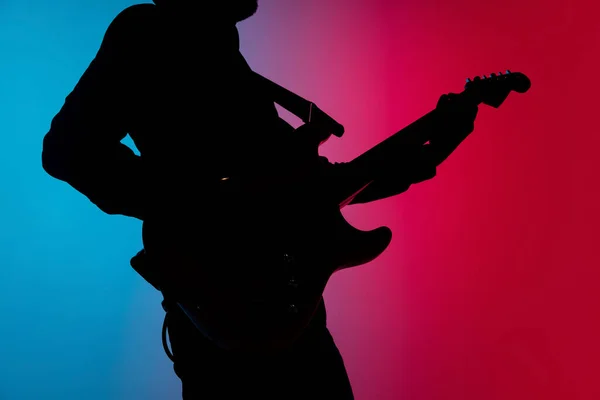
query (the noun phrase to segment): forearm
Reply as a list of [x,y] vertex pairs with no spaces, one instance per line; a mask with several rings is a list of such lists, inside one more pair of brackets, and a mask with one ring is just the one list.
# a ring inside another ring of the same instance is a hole
[[448,158],[469,135],[471,131],[455,131],[437,135],[430,140],[430,143],[424,146],[427,150],[424,154],[428,164],[438,166]]
[[433,178],[436,174],[436,169],[437,165],[433,161],[433,156],[429,145],[420,146],[419,152],[408,159],[400,160],[394,160],[390,165],[386,165],[379,168],[371,183],[352,200],[349,204],[359,204],[372,202],[394,196],[402,193],[408,190],[411,185]]
[[42,164],[45,171],[54,178],[64,181],[83,194],[93,203],[103,211],[109,214],[118,214],[137,218],[143,220],[146,214],[145,206],[147,189],[144,168],[141,157],[137,156],[130,148],[121,143],[114,144],[109,148],[87,148],[83,145],[77,146],[72,145],[67,147],[60,140],[60,135],[51,130],[44,138],[42,156]]
[[119,13],[107,29],[98,52],[70,94],[66,97],[64,105],[51,121],[50,130],[43,138],[42,164],[45,171],[55,178],[66,182],[87,197],[103,211],[109,214],[119,214],[142,219],[146,214],[147,188],[143,160],[121,141],[131,129],[131,102],[135,93],[132,85],[139,62],[135,52],[144,36],[142,28],[149,19],[145,5],[134,5]]

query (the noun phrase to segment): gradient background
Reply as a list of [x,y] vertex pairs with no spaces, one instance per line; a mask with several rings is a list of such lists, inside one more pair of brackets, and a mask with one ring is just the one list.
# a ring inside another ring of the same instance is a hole
[[[528,74],[533,88],[525,95],[512,94],[498,111],[482,105],[473,135],[439,168],[437,178],[415,186],[400,196],[344,210],[354,226],[366,229],[388,224],[395,235],[390,248],[372,264],[335,274],[326,291],[330,327],[346,361],[357,399],[463,400],[546,399],[590,400],[600,398],[600,257],[597,245],[600,195],[596,163],[600,144],[598,124],[599,8],[592,0],[514,1],[499,2],[420,0],[262,0],[258,15],[240,24],[243,51],[253,68],[315,102],[347,127],[344,139],[331,139],[321,151],[333,161],[347,161],[429,111],[443,92],[461,92],[465,77],[508,69]],[[160,344],[161,296],[128,267],[129,258],[141,248],[139,221],[105,215],[69,186],[44,174],[40,161],[41,141],[50,121],[95,54],[108,24],[131,1],[1,0],[0,5],[0,183],[0,342],[0,400],[58,399],[179,399],[180,385]]]

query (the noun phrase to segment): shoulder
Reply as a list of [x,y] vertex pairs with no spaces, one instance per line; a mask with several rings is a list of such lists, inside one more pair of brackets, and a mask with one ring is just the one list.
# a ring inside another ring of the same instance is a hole
[[130,45],[134,45],[138,43],[154,31],[158,21],[159,13],[155,5],[147,3],[130,5],[117,14],[108,27],[104,36],[104,42],[110,45],[113,42],[126,43]]
[[159,12],[154,4],[146,3],[136,4],[129,6],[121,11],[113,20],[111,26],[123,27],[132,24],[142,24],[155,22],[158,16]]

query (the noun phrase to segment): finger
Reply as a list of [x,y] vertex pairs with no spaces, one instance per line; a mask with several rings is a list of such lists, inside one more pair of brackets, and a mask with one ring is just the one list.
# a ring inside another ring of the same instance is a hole
[[444,94],[439,98],[437,106],[440,107],[448,107],[456,103],[453,103],[458,99],[459,95],[456,93],[446,93],[448,94]]
[[442,94],[438,100],[437,104],[437,108],[438,107],[442,106],[448,102],[449,98],[447,94]]

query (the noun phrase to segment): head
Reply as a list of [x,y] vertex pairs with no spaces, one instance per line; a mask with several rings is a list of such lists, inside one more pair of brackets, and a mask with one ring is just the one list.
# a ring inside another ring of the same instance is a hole
[[242,21],[250,17],[255,14],[258,8],[258,0],[221,0],[223,1],[216,0],[215,2],[221,7],[221,11],[226,18],[227,19],[235,23]]
[[248,18],[254,14],[258,8],[258,0],[214,0],[206,2],[202,2],[199,0],[152,0],[157,4],[172,6],[178,8],[192,8],[203,13],[214,21],[224,21],[235,24]]

